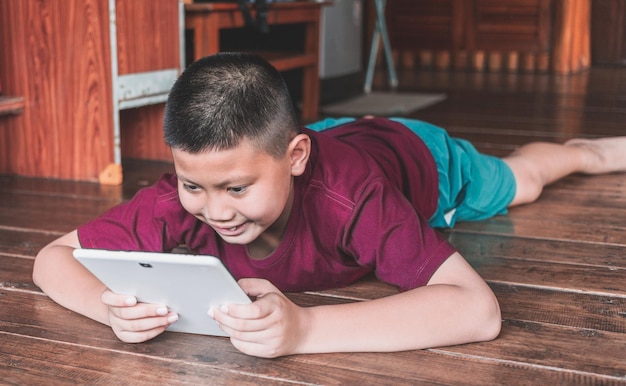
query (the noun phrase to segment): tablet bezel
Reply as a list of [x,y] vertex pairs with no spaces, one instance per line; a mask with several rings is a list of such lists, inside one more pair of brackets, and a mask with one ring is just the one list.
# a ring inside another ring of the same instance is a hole
[[227,336],[212,318],[208,316],[208,310],[212,307],[218,307],[225,304],[246,304],[251,302],[249,298],[239,286],[236,281],[220,260],[215,256],[171,253],[128,251],[117,251],[81,248],[73,250],[73,256],[111,290],[116,293],[135,296],[138,301],[165,305],[172,311],[179,315],[179,319],[168,327],[167,331],[220,336]]

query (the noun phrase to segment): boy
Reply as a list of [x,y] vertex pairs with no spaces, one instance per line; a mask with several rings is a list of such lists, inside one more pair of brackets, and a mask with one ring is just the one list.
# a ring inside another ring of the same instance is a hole
[[[251,305],[226,305],[209,311],[239,350],[250,355],[273,357],[298,353],[354,351],[399,351],[494,339],[500,332],[501,319],[497,299],[484,281],[432,227],[452,226],[456,220],[475,220],[506,212],[506,207],[535,201],[544,185],[573,172],[600,173],[626,170],[626,138],[572,141],[564,145],[537,143],[524,146],[504,160],[478,154],[469,143],[449,138],[444,131],[419,121],[378,119],[346,120],[333,122],[341,125],[322,133],[299,127],[287,90],[279,73],[264,60],[245,54],[223,53],[201,59],[187,68],[171,90],[164,118],[165,141],[171,146],[176,175],[166,175],[152,187],[142,190],[132,199],[46,246],[36,257],[33,275],[35,283],[59,304],[108,325],[125,342],[144,342],[162,333],[178,317],[163,305],[138,303],[135,298],[112,293],[70,256],[74,247],[126,250],[169,251],[182,244],[198,253],[218,255],[254,301]],[[303,308],[291,303],[281,291],[315,290],[347,285],[373,270],[379,279],[399,287],[400,293],[368,302]],[[311,127],[321,130],[324,122]]]

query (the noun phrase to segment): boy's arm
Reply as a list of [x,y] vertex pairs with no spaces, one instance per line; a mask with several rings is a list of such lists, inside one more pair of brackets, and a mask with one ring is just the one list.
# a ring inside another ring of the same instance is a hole
[[395,295],[367,302],[354,303],[343,307],[324,307],[312,311],[313,318],[311,331],[314,333],[308,337],[304,346],[312,351],[323,350],[330,346],[335,346],[336,351],[395,351],[428,348],[495,339],[500,332],[501,320],[500,310],[496,297],[484,281],[463,258],[458,252],[449,257],[435,273],[427,285]]
[[75,230],[50,243],[39,252],[35,260],[33,270],[33,282],[56,302],[69,309],[105,324],[109,324],[108,320],[108,307],[100,301],[101,294],[105,291],[106,287],[79,262],[72,255],[73,250],[81,247],[76,230]]
[[134,297],[112,292],[79,262],[72,255],[73,250],[80,247],[77,231],[73,231],[50,243],[39,252],[35,260],[33,271],[33,281],[38,286],[51,298],[56,302],[69,309],[111,327],[120,340],[132,343],[146,341],[165,331],[168,325],[176,321],[178,316],[170,311],[163,305],[143,303],[138,303]]
[[[215,318],[224,325],[236,347],[249,354],[269,357],[299,353],[340,352],[374,352],[419,349],[495,339],[499,333],[501,324],[500,308],[493,293],[484,281],[458,253],[454,253],[436,272],[427,285],[402,293],[374,300],[347,304],[302,308],[283,302],[283,314],[277,315],[276,308],[268,313],[263,302],[256,301],[256,309],[230,305],[227,309],[213,311]],[[266,303],[278,304],[276,296],[261,293],[261,300],[268,296]],[[254,319],[254,312],[270,321],[261,328],[263,318]],[[244,286],[254,287],[258,281],[254,280]]]

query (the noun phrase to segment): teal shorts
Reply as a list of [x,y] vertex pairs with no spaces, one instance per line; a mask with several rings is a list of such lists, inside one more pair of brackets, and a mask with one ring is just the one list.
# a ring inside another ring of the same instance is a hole
[[[452,227],[458,221],[475,221],[487,219],[495,215],[506,214],[508,206],[513,199],[516,191],[516,183],[513,173],[506,163],[499,158],[479,153],[471,143],[465,140],[450,137],[445,130],[422,121],[402,118],[391,118],[391,120],[401,123],[410,129],[420,137],[431,151],[437,166],[439,178],[439,191],[438,206],[435,214],[428,220],[431,226],[439,228]],[[328,119],[307,125],[311,129],[319,131],[341,124],[351,122],[355,118],[342,118],[338,119]]]

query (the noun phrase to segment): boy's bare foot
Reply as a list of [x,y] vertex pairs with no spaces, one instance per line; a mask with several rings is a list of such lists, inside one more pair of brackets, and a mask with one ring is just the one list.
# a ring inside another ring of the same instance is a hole
[[626,171],[626,136],[622,137],[611,137],[595,139],[573,139],[566,142],[564,146],[574,146],[586,151],[583,153],[585,158],[581,168],[579,171],[588,174],[597,174]]

